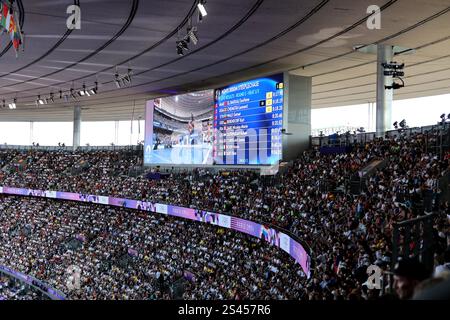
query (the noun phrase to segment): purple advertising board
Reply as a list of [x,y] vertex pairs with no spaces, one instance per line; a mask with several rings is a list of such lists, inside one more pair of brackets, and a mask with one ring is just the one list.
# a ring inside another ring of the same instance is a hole
[[210,224],[238,231],[261,239],[281,249],[290,255],[301,267],[308,278],[310,277],[310,257],[302,245],[290,236],[276,229],[266,225],[243,219],[232,216],[190,208],[161,204],[138,200],[84,194],[26,189],[5,187],[0,187],[0,193],[14,195],[53,198],[65,200],[85,202],[122,207],[144,211],[153,212]]
[[57,290],[50,287],[46,284],[35,278],[31,276],[20,273],[5,266],[0,266],[0,272],[2,272],[32,286],[41,290],[52,300],[65,300],[65,296]]

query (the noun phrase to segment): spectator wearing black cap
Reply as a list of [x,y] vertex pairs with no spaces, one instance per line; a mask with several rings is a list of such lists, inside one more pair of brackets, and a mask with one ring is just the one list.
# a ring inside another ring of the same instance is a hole
[[399,261],[395,267],[394,272],[394,288],[396,292],[400,299],[405,300],[412,298],[415,289],[418,284],[429,277],[430,273],[426,269],[424,264],[415,259],[410,258],[406,258]]

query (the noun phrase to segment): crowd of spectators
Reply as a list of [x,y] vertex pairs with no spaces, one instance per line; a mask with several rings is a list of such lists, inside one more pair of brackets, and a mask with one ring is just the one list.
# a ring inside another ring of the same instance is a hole
[[[394,223],[432,212],[439,212],[434,224],[437,259],[441,259],[450,244],[448,216],[450,203],[441,200],[439,181],[449,170],[449,156],[440,157],[427,149],[425,135],[419,132],[408,136],[400,134],[354,145],[350,153],[324,155],[317,148],[303,152],[285,172],[273,177],[261,177],[255,171],[241,170],[212,171],[205,169],[171,171],[167,180],[149,180],[143,175],[133,177],[128,175],[130,168],[142,165],[141,155],[116,151],[71,152],[63,151],[0,151],[0,162],[3,166],[0,176],[0,185],[35,189],[68,191],[129,198],[185,206],[235,215],[252,220],[270,223],[290,231],[310,245],[315,263],[313,279],[303,282],[303,291],[308,299],[358,298],[366,297],[366,290],[362,285],[367,277],[366,270],[369,265],[375,264],[387,271],[392,261],[392,235]],[[353,195],[348,182],[363,168],[376,159],[383,159],[387,164],[365,180],[362,193]]]
[[0,301],[5,300],[42,300],[47,299],[42,293],[26,284],[13,277],[9,275],[0,273]]
[[[0,200],[0,263],[20,272],[34,276],[54,288],[67,293],[69,299],[171,299],[174,295],[170,286],[182,278],[186,270],[195,276],[194,281],[182,281],[184,287],[182,298],[189,299],[297,299],[303,297],[302,285],[305,279],[300,267],[283,251],[268,245],[259,239],[224,229],[218,229],[213,226],[157,215],[153,215],[135,210],[98,205],[66,202],[57,200],[3,196]],[[80,269],[80,285],[67,285],[71,272]]]

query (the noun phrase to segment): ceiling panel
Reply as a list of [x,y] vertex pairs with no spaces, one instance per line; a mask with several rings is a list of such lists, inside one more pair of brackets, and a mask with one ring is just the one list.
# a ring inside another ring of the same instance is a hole
[[[313,80],[313,107],[318,108],[375,102],[376,56],[353,51],[354,46],[384,43],[418,49],[414,53],[397,55],[395,60],[406,63],[405,88],[395,92],[395,100],[450,92],[450,0],[359,0],[307,0],[244,0],[237,2],[225,0],[209,0],[206,6],[209,14],[200,24],[194,14],[193,24],[198,26],[199,43],[182,57],[178,56],[175,49],[178,29],[181,36],[185,31],[187,18],[195,7],[193,0],[166,1],[162,0],[94,0],[82,2],[82,29],[74,31],[64,39],[67,1],[52,0],[44,1],[22,0],[25,13],[25,49],[17,58],[12,49],[0,57],[0,98],[8,102],[17,97],[17,110],[0,109],[0,121],[70,121],[73,115],[72,105],[83,105],[83,120],[129,120],[134,115],[143,113],[145,100],[153,97],[215,87],[252,77],[287,70],[299,75],[311,76]],[[38,107],[34,105],[37,95],[47,96],[60,90],[79,89],[84,83],[90,86],[99,81],[100,95],[67,103],[57,98],[54,104]],[[386,7],[382,13],[382,29],[368,30],[365,21],[367,7],[373,4]],[[133,69],[133,83],[131,88],[117,89],[112,81],[117,66],[120,73],[125,73],[128,68]],[[4,48],[8,42],[3,35],[0,43]],[[122,29],[124,33],[116,39],[112,38]],[[137,10],[133,15],[133,4],[138,2]]]

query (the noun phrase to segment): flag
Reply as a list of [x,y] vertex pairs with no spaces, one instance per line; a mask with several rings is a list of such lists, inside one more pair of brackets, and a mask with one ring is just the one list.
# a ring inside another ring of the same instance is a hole
[[6,27],[6,17],[8,16],[9,12],[9,8],[7,4],[5,3],[3,3],[2,8],[2,10],[0,22],[1,26],[7,30],[9,29],[7,28]]
[[15,40],[14,39],[15,34],[17,31],[16,23],[15,22],[14,15],[11,15],[10,20],[9,28],[8,29],[8,33],[9,31],[11,41]]
[[14,38],[13,43],[14,48],[17,52],[18,51],[21,43],[20,39]]
[[4,28],[5,28],[8,32],[10,28],[11,18],[12,14],[11,16],[10,11],[9,9],[8,11],[5,22]]
[[9,30],[10,34],[10,37],[13,44],[13,46],[17,53],[21,44],[22,44],[22,39],[21,34],[19,31],[17,23],[16,24],[15,19],[13,15],[12,17]]
[[8,33],[14,48],[16,52],[16,57],[22,42],[23,44],[22,38],[22,34],[20,30],[20,26],[16,22],[14,14],[8,4],[0,1],[0,29],[2,33],[7,32]]

